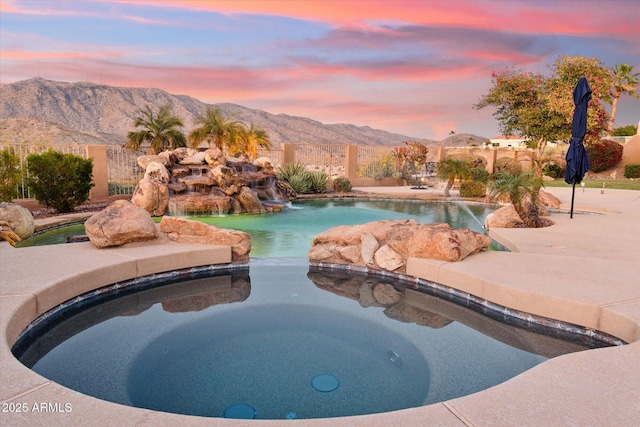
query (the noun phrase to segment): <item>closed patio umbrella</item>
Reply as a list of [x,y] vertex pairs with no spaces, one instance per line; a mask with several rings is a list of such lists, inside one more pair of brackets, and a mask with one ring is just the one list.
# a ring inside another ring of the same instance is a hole
[[572,218],[573,214],[575,191],[575,185],[581,182],[590,165],[583,143],[584,138],[587,130],[587,113],[588,103],[592,95],[591,89],[586,79],[583,75],[579,80],[573,92],[574,105],[575,105],[572,123],[572,135],[569,148],[566,155],[566,169],[565,180],[568,184],[572,184],[572,194],[570,216]]

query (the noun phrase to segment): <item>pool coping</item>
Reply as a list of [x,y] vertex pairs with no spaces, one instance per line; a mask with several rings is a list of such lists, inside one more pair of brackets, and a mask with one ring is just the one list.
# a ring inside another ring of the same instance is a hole
[[[565,212],[550,214],[556,225],[543,229],[493,229],[489,234],[515,252],[486,252],[474,255],[459,263],[410,259],[407,273],[452,287],[505,306],[580,324],[609,333],[631,343],[624,346],[594,350],[557,357],[488,390],[437,404],[381,414],[331,419],[332,425],[442,425],[453,426],[486,425],[633,425],[640,420],[640,320],[640,290],[637,279],[640,268],[640,233],[633,233],[640,225],[639,192],[607,190],[606,201],[595,193],[584,196],[578,209],[607,213],[603,215],[583,215],[570,221]],[[285,423],[299,425],[326,425],[326,420],[274,420],[244,421],[206,418],[163,413],[115,404],[77,393],[41,377],[18,362],[10,352],[10,345],[29,322],[55,304],[92,288],[133,277],[181,268],[230,262],[230,247],[204,245],[181,245],[166,241],[108,249],[97,249],[87,242],[59,246],[15,249],[0,241],[0,367],[0,399],[12,412],[0,412],[1,425],[176,425],[279,425]],[[550,189],[566,204],[568,193],[563,189]],[[386,188],[390,195],[411,193],[408,189]]]

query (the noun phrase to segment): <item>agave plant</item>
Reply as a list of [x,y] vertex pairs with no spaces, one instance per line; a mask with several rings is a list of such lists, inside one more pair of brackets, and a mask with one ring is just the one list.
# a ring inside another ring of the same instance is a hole
[[328,176],[324,171],[315,171],[310,174],[311,186],[311,190],[316,193],[325,193],[327,188]]
[[293,190],[300,194],[306,194],[311,192],[312,186],[311,176],[308,172],[304,171],[300,173],[289,177],[288,181]]
[[280,167],[277,173],[277,178],[289,182],[290,177],[306,172],[306,168],[301,163],[297,162],[290,162],[292,163],[287,163],[281,166]]

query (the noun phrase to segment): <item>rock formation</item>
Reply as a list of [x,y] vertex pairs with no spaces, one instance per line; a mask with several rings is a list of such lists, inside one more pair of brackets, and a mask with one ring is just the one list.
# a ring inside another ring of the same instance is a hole
[[167,151],[154,156],[142,156],[137,159],[139,166],[145,169],[145,176],[138,184],[131,200],[133,204],[144,209],[154,216],[160,216],[166,213],[177,215],[202,214],[226,214],[243,213],[258,214],[283,208],[276,202],[293,200],[297,196],[295,192],[277,180],[273,166],[267,158],[260,158],[252,163],[246,158],[225,157],[219,148],[211,148],[201,152],[187,148],[179,148],[172,151]]
[[33,235],[35,228],[33,216],[29,210],[15,203],[2,202],[0,205],[0,227],[2,234],[2,238],[8,241],[13,245],[18,241],[23,240]]
[[249,258],[249,253],[251,249],[251,237],[248,233],[236,230],[225,229],[200,222],[176,217],[164,216],[160,223],[160,231],[168,235],[169,238],[180,243],[216,244],[230,246],[232,251],[232,261],[247,261]]
[[487,236],[467,229],[453,229],[447,224],[421,224],[414,220],[384,220],[357,225],[345,225],[334,227],[314,237],[311,249],[308,254],[310,261],[353,264],[403,273],[406,269],[406,262],[409,257],[431,258],[447,261],[458,261],[489,246],[492,240]]
[[90,240],[96,247],[103,248],[123,245],[129,243],[154,239],[158,237],[158,233],[154,221],[146,210],[140,208],[125,200],[118,200],[103,210],[87,219],[85,223],[85,231]]

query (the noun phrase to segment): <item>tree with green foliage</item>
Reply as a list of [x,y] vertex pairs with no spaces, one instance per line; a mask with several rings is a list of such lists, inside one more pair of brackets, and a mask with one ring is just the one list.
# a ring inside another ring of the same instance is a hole
[[[541,74],[512,69],[492,73],[493,85],[473,108],[480,109],[493,106],[496,110],[493,115],[498,121],[500,129],[505,135],[517,135],[532,141],[534,150],[532,154],[533,172],[541,184],[542,169],[546,161],[544,151],[547,141],[569,141],[571,136],[573,112],[575,108],[573,101],[573,91],[580,77],[585,76],[592,90],[592,96],[587,113],[587,133],[584,140],[585,145],[597,143],[607,126],[607,113],[603,104],[608,98],[612,80],[609,70],[596,58],[561,55],[551,67],[552,74],[549,78]],[[535,191],[537,201],[538,187]]]
[[194,120],[196,127],[189,133],[188,140],[191,147],[196,148],[202,141],[207,141],[210,146],[212,145],[219,148],[226,154],[239,152],[242,135],[247,130],[242,123],[234,120],[229,116],[225,116],[219,108],[207,107],[204,113],[197,115]]
[[613,89],[610,93],[612,100],[612,110],[608,127],[608,132],[613,132],[614,121],[617,110],[618,101],[622,94],[626,94],[638,99],[639,97],[637,92],[640,73],[632,73],[634,66],[624,63],[613,66],[611,71],[613,80],[612,85]]
[[16,195],[17,197],[17,189],[22,173],[20,166],[20,158],[8,149],[3,149],[0,153],[0,202],[11,202]]
[[494,199],[507,196],[519,216],[523,221],[526,227],[537,228],[544,226],[539,217],[538,206],[538,199],[539,189],[542,185],[542,180],[530,171],[526,171],[517,175],[513,175],[509,173],[498,173],[494,175],[493,179],[488,186],[490,199]]
[[613,134],[613,136],[633,136],[637,134],[637,127],[633,125],[628,125],[626,126],[618,127],[614,129]]
[[[245,154],[254,160],[257,157],[258,149],[271,149],[271,144],[267,132],[261,129],[256,128],[252,123],[249,127],[243,126],[240,132],[237,144],[237,148],[238,152]],[[231,154],[237,154],[236,152]]]
[[448,180],[444,190],[444,197],[450,197],[450,191],[456,179],[464,179],[470,176],[471,165],[469,162],[462,160],[448,158],[438,163],[436,170],[437,177],[441,179]]
[[41,154],[32,154],[27,157],[27,168],[28,172],[27,183],[37,201],[47,207],[53,208],[61,213],[72,212],[75,208],[88,200],[91,188],[95,185],[91,182],[93,167],[93,159],[87,159],[71,154],[63,154],[53,150]]
[[170,105],[167,104],[160,107],[156,114],[148,104],[134,120],[134,128],[141,128],[141,130],[129,132],[127,137],[128,139],[124,147],[133,150],[139,150],[140,146],[145,142],[151,143],[147,153],[151,154],[157,154],[168,149],[173,149],[186,146],[185,136],[179,128],[183,127],[182,121],[173,113]]

